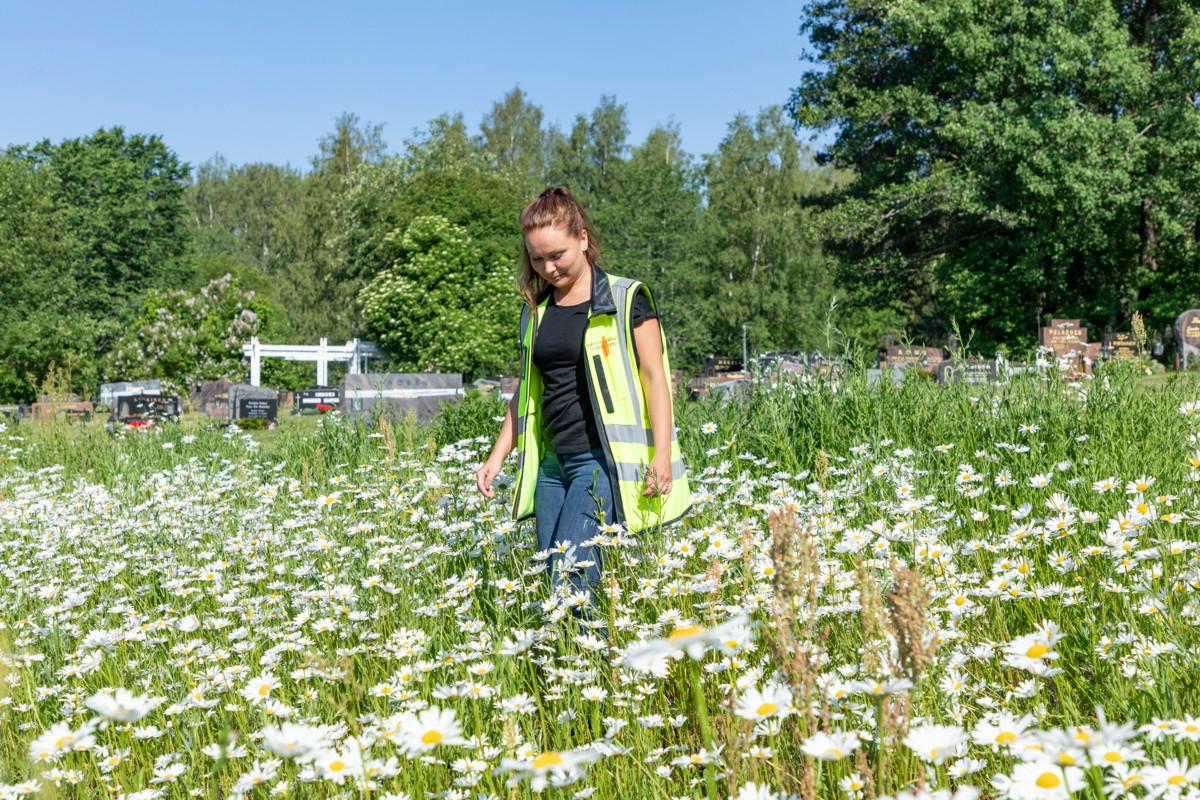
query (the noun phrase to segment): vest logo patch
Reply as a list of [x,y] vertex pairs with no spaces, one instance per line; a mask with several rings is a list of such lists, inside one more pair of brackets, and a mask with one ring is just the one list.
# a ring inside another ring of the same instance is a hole
[[610,350],[609,341],[607,335],[603,335],[601,341],[602,351],[604,356],[607,361],[610,357]]

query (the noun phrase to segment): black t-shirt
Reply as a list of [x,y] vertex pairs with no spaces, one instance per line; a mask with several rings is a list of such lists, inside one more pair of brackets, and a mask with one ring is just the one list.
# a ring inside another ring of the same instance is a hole
[[[542,404],[543,416],[552,438],[552,448],[558,454],[580,453],[603,447],[592,411],[583,357],[583,344],[589,316],[590,300],[567,306],[557,305],[552,292],[539,323],[532,358],[541,374],[544,386]],[[644,293],[638,292],[634,299],[631,314],[631,325],[635,326],[646,319],[657,317]]]

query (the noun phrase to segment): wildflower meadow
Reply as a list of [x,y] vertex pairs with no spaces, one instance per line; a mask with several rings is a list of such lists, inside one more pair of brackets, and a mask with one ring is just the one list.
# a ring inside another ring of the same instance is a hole
[[[509,521],[513,453],[490,501],[475,491],[473,473],[494,440],[499,399],[475,425],[366,424],[333,416],[255,433],[197,420],[111,435],[102,425],[8,424],[0,443],[0,797],[125,798],[634,798],[1041,798],[1200,797],[1200,382],[1186,373],[1153,384],[1116,361],[1078,383],[1032,374],[993,386],[939,385],[915,373],[898,386],[869,386],[861,374],[757,386],[746,398],[676,401],[676,418],[696,505],[680,525],[633,535],[609,523],[599,539],[604,578],[593,598],[554,591],[530,523]],[[578,569],[573,552],[554,563]]]

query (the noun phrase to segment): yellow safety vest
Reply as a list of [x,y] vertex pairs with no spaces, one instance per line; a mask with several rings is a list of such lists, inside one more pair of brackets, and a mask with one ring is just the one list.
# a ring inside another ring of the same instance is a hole
[[[632,534],[678,521],[691,509],[692,501],[674,424],[671,433],[672,490],[665,496],[644,497],[646,471],[655,453],[648,403],[636,367],[630,312],[636,292],[643,291],[656,309],[649,287],[634,279],[610,275],[592,265],[592,297],[584,340],[584,357],[591,406],[614,483],[615,518],[607,522],[622,522]],[[551,291],[545,290],[533,315],[526,304],[521,311],[522,370],[519,382],[516,427],[517,477],[512,500],[512,518],[518,521],[534,516],[537,473],[543,455],[551,449],[542,411],[542,378],[532,359],[533,343]],[[662,334],[662,359],[669,390],[671,378],[666,339]]]

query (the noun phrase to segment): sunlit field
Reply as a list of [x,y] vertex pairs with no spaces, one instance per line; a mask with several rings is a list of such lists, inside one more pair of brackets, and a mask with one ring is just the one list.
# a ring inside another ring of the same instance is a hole
[[480,401],[437,430],[322,418],[254,434],[198,422],[112,436],[100,426],[7,425],[0,443],[0,796],[143,798],[170,797],[583,798],[976,796],[1024,798],[1200,797],[1200,506],[1200,383],[1185,375],[1149,387],[1120,364],[1080,384],[1029,376],[999,387],[938,386],[915,374],[902,387],[868,387],[861,376],[760,389],[744,402],[677,402],[677,418],[696,503],[683,525],[632,537],[614,525],[598,541],[606,574],[591,616],[573,613],[585,597],[554,595],[530,523],[507,521],[513,455],[492,502],[477,493],[472,472],[489,451],[502,405]]

